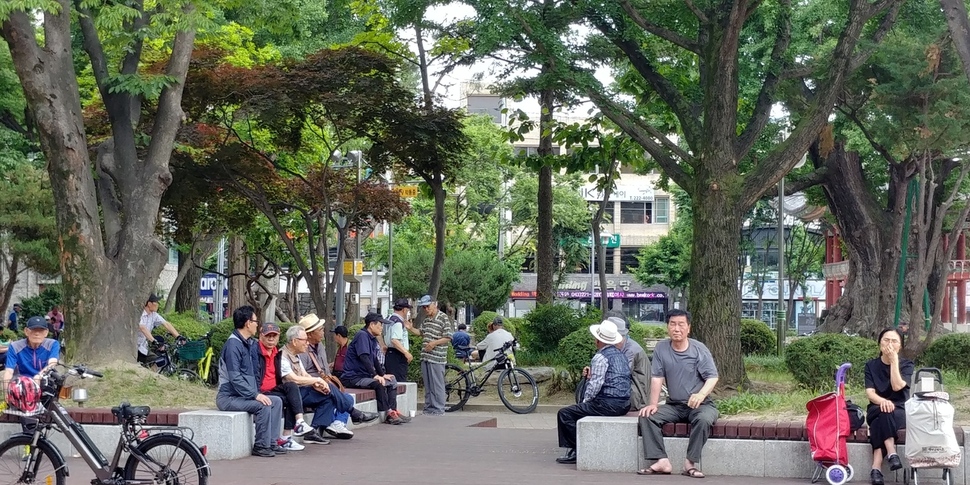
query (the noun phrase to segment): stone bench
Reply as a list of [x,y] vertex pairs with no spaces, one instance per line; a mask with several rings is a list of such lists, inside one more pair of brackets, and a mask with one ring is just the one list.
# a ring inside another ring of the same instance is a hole
[[[701,469],[710,476],[742,476],[788,478],[811,478],[816,465],[812,460],[804,422],[772,422],[721,419],[713,426],[711,437],[705,447]],[[642,457],[642,442],[639,432],[638,419],[634,414],[621,417],[587,417],[580,420],[577,427],[577,469],[591,471],[632,472],[649,465]],[[871,466],[871,447],[868,442],[867,428],[862,428],[848,438],[849,463],[856,470],[852,481],[868,481],[868,471]],[[664,431],[666,449],[676,471],[680,469],[685,455],[690,428],[687,424],[666,424]],[[952,484],[968,485],[967,478],[968,460],[964,459],[959,467],[952,470]],[[954,427],[955,434],[962,450],[970,427]],[[905,434],[901,433],[898,449],[905,465]]]

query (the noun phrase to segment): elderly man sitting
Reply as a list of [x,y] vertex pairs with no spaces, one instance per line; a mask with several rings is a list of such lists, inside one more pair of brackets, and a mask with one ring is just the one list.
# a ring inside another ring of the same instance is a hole
[[345,424],[334,417],[335,413],[348,413],[353,409],[354,401],[353,397],[343,392],[324,377],[313,377],[307,372],[302,363],[300,356],[308,351],[308,341],[306,332],[302,326],[291,326],[286,333],[287,342],[281,354],[280,373],[284,381],[292,382],[300,386],[300,393],[305,407],[314,409],[311,425],[320,434],[327,433],[341,439],[349,439],[353,437],[353,432],[346,428]]
[[627,358],[621,350],[615,346],[625,339],[619,332],[615,323],[606,319],[601,324],[589,326],[589,330],[595,338],[597,350],[592,359],[588,370],[584,369],[584,373],[590,377],[582,402],[559,410],[557,418],[558,426],[559,446],[566,448],[566,453],[555,461],[565,464],[576,464],[576,436],[578,419],[589,416],[624,416],[629,409],[631,387],[630,368]]

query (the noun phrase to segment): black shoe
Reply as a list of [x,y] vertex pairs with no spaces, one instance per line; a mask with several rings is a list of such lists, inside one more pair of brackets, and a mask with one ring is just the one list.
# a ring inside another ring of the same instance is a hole
[[567,449],[566,453],[562,456],[556,459],[556,462],[562,464],[575,464],[577,461],[577,457],[575,449],[571,448]]
[[260,446],[254,446],[251,452],[252,456],[265,457],[274,457],[277,455],[272,448]]
[[870,475],[871,485],[884,485],[884,479],[883,475],[880,470],[876,469],[872,469]]
[[888,461],[890,465],[890,470],[895,471],[904,468],[898,455],[899,454],[893,454],[888,457]]
[[379,418],[379,413],[373,413],[365,412],[355,409],[351,416],[353,424],[369,423]]
[[282,455],[287,453],[287,450],[281,446],[277,445],[279,444],[275,444],[271,447],[271,451],[275,453],[277,455]]
[[323,445],[329,445],[330,441],[322,436],[319,431],[315,430],[303,436],[304,443]]

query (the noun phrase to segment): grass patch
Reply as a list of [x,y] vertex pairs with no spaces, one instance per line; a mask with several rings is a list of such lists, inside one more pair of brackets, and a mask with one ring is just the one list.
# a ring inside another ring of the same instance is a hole
[[[69,378],[67,385],[88,390],[89,401],[84,404],[85,407],[113,407],[124,401],[137,405],[146,405],[156,408],[215,408],[215,389],[208,388],[198,383],[186,382],[156,374],[136,364],[124,362],[116,362],[97,369],[105,374],[103,378],[91,378],[87,379]],[[68,407],[76,404],[67,398],[63,403]]]

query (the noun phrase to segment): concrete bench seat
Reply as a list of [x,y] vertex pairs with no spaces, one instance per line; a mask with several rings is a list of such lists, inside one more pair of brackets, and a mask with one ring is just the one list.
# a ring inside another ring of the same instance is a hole
[[[751,421],[721,419],[713,426],[711,437],[704,449],[704,458],[700,468],[709,476],[738,476],[796,478],[811,478],[816,464],[812,460],[804,422]],[[633,472],[650,464],[642,459],[642,440],[639,432],[638,417],[633,413],[620,417],[588,417],[580,420],[577,427],[577,469],[592,471]],[[871,466],[871,447],[868,442],[868,429],[863,427],[848,438],[848,448],[850,463],[856,472],[852,481],[868,481],[868,471]],[[666,448],[675,470],[680,470],[685,455],[690,428],[687,423],[667,424],[663,429]],[[959,467],[952,470],[953,484],[970,485],[967,481],[968,460],[964,459]],[[970,427],[954,427],[955,434],[962,450]],[[905,464],[905,433],[900,433],[899,453]]]

